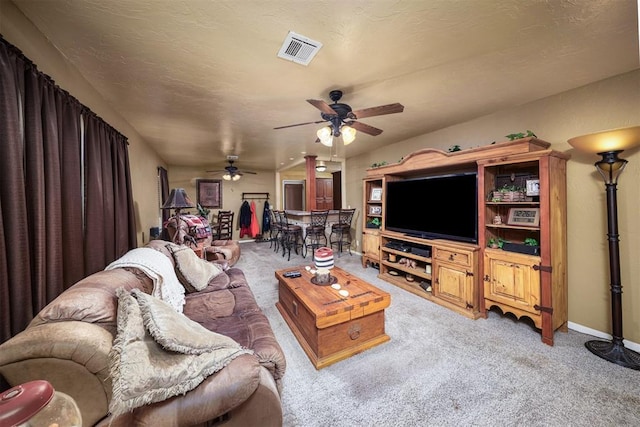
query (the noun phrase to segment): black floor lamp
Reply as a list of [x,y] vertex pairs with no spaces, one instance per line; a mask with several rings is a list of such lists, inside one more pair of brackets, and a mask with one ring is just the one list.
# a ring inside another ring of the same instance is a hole
[[640,354],[625,347],[623,342],[622,297],[622,286],[620,276],[620,267],[619,244],[617,209],[617,181],[628,161],[618,157],[623,150],[640,145],[640,126],[627,128],[610,130],[573,138],[568,141],[570,145],[581,151],[599,154],[603,158],[594,165],[605,181],[607,206],[610,280],[612,328],[612,340],[608,341],[598,340],[592,340],[585,343],[586,348],[596,355],[606,360],[631,369],[640,370]]

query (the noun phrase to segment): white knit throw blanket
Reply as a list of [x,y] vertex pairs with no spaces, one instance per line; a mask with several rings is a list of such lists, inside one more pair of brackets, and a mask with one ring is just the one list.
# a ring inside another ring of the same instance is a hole
[[139,269],[152,279],[154,284],[152,295],[166,302],[182,314],[185,301],[185,290],[176,275],[171,262],[166,256],[160,252],[150,248],[135,248],[110,264],[104,270],[126,267],[134,267]]

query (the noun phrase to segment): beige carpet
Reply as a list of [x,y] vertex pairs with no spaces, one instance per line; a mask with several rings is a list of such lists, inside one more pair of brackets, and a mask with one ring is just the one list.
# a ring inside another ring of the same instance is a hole
[[574,331],[556,333],[554,347],[541,343],[539,333],[529,324],[491,311],[487,319],[471,320],[378,279],[376,269],[361,267],[359,255],[345,255],[335,260],[336,265],[391,293],[391,305],[386,312],[386,329],[391,341],[318,371],[312,365],[275,307],[278,296],[274,270],[297,265],[310,265],[310,259],[292,255],[290,262],[263,243],[242,243],[242,256],[236,266],[244,271],[260,305],[268,317],[287,358],[287,371],[284,377],[282,401],[285,427],[341,426],[640,426],[640,372],[620,367],[592,355],[583,345],[591,337]]

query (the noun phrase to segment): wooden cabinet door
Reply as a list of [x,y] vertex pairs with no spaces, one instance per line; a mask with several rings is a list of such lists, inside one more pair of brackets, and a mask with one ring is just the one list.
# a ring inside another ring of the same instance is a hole
[[540,304],[540,273],[532,267],[538,264],[540,258],[512,253],[502,254],[498,251],[486,251],[484,265],[485,270],[484,293],[485,298],[517,309],[535,313],[539,312],[533,307]]
[[379,262],[380,256],[379,252],[380,248],[380,237],[378,232],[368,231],[364,231],[362,237],[362,253],[363,257],[367,257],[374,262]]
[[473,285],[473,274],[470,275],[467,269],[455,264],[441,263],[434,263],[435,277],[435,284],[434,295],[440,298],[463,308],[472,308],[471,298]]

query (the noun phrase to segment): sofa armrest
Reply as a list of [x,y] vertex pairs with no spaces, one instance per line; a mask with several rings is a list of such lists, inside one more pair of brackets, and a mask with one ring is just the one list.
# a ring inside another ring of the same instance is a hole
[[167,427],[190,426],[203,424],[215,419],[239,407],[255,393],[262,379],[260,366],[254,355],[242,355],[235,359],[220,371],[208,377],[194,389],[183,395],[175,396],[166,400],[137,408],[130,412],[113,419],[109,417],[101,421],[96,427],[160,426]]
[[88,425],[92,425],[107,414],[112,388],[109,373],[109,352],[112,346],[113,336],[100,326],[80,321],[62,321],[42,324],[28,328],[4,343],[0,347],[0,374],[13,386],[37,379],[43,379],[49,381],[55,389],[71,396],[76,402],[82,413],[83,421]]

